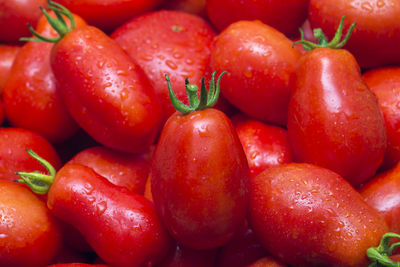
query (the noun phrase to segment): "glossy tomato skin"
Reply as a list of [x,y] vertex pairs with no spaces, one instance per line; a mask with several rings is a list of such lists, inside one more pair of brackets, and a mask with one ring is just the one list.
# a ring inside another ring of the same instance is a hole
[[398,164],[391,169],[379,174],[372,179],[367,183],[360,188],[359,191],[363,198],[365,202],[376,210],[386,221],[389,227],[391,232],[398,233],[400,232],[400,201],[399,197],[400,189],[400,165]]
[[200,86],[201,77],[211,77],[211,71],[209,67],[210,52],[210,48],[212,41],[216,34],[214,30],[207,21],[197,16],[191,14],[175,11],[160,10],[137,17],[133,19],[113,32],[111,36],[142,68],[150,79],[157,94],[161,100],[164,112],[164,122],[176,111],[171,103],[165,79],[165,73],[169,76],[174,93],[186,104],[188,104],[185,86],[185,79],[189,77],[189,82]]
[[[36,132],[52,142],[59,143],[66,140],[71,137],[78,131],[79,127],[68,112],[59,94],[56,89],[56,81],[50,66],[50,55],[53,44],[44,42],[28,42],[23,46],[15,59],[11,72],[4,89],[3,96],[6,115],[10,124],[16,127],[24,128]],[[54,38],[58,35],[51,27],[44,14],[37,23],[36,31],[41,35]],[[74,15],[75,22],[78,27],[87,24],[79,17]],[[51,13],[54,18],[56,16]]]
[[73,30],[63,37],[53,48],[51,55],[51,67],[56,79],[60,93],[71,115],[84,130],[98,142],[114,149],[129,152],[140,152],[148,148],[153,142],[159,131],[162,113],[161,107],[149,81],[143,72],[120,47],[117,43],[97,28],[90,26],[83,26]]
[[244,221],[246,213],[249,172],[246,158],[237,135],[228,117],[220,111],[212,108],[183,115],[177,112],[170,117],[164,126],[153,156],[151,171],[151,190],[154,202],[159,215],[173,237],[184,246],[195,249],[209,249],[218,247],[228,242]]
[[308,18],[312,28],[322,28],[323,32],[330,38],[334,36],[340,19],[345,15],[344,28],[345,30],[355,21],[357,25],[352,33],[351,37],[345,46],[356,58],[362,68],[371,68],[386,65],[400,63],[400,52],[398,48],[400,44],[400,27],[398,20],[400,13],[400,2],[396,0],[365,0],[361,1],[351,0],[310,0],[309,5]]
[[165,1],[163,5],[162,4],[161,9],[174,10],[180,11],[200,16],[204,18],[207,18],[206,5],[206,0],[168,0],[170,1]]
[[249,220],[251,226],[268,252],[279,260],[294,266],[366,266],[368,262],[365,252],[367,248],[378,245],[382,235],[388,231],[388,227],[382,217],[374,210],[364,202],[360,194],[342,177],[330,170],[314,165],[303,163],[291,163],[267,169],[251,181],[250,191]]
[[55,169],[59,169],[61,166],[60,159],[57,152],[51,143],[41,136],[31,131],[20,128],[0,128],[0,180],[10,180],[10,181],[21,178],[14,172],[24,171],[28,172],[37,171],[35,170],[46,173],[46,169],[36,160],[29,155],[26,151],[26,149],[31,149],[40,156],[47,159]]
[[268,256],[265,257],[260,259],[247,266],[248,267],[286,267],[289,266],[277,260],[274,257]]
[[214,40],[212,47],[210,62],[211,68],[219,72],[227,71],[227,73],[221,81],[221,91],[228,101],[236,107],[248,115],[264,122],[268,122],[273,124],[286,125],[287,119],[287,111],[292,84],[292,80],[297,62],[301,55],[299,51],[292,47],[292,42],[281,33],[269,26],[258,21],[240,21],[232,24],[219,34]]
[[71,11],[83,17],[89,24],[97,27],[106,32],[110,32],[132,18],[139,15],[150,11],[154,9],[164,2],[164,0],[108,0],[104,1],[92,0],[57,0],[56,2],[60,3]]
[[0,25],[4,25],[0,29],[0,42],[10,44],[20,44],[19,38],[26,37],[31,35],[29,30],[26,23],[28,23],[35,27],[37,22],[42,15],[39,7],[45,7],[48,1],[44,0],[27,0],[23,1],[17,0],[6,0],[0,2]]
[[13,267],[25,266],[34,267],[41,267],[49,264],[61,248],[61,232],[59,228],[58,223],[42,201],[29,189],[20,184],[0,179],[0,231],[1,235],[0,244],[0,261],[2,266]]
[[376,97],[362,80],[359,67],[353,56],[346,50],[335,50],[327,48],[321,48],[310,51],[300,59],[296,72],[295,80],[289,106],[288,132],[293,152],[293,156],[295,161],[312,163],[333,170],[349,181],[353,186],[357,186],[373,176],[383,160],[387,140],[384,120]]
[[275,28],[289,37],[296,36],[298,35],[298,29],[306,19],[307,15],[308,0],[288,0],[284,1],[274,0],[263,0],[259,1],[247,0],[242,1],[228,0],[206,0],[206,8],[208,16],[217,29],[222,30],[232,23],[242,20],[259,20]]
[[150,168],[150,164],[152,153],[155,147],[152,147],[147,151],[141,154],[126,153],[101,146],[94,146],[81,151],[72,158],[69,162],[84,165],[90,167],[96,172],[107,179],[112,183],[119,186],[122,186],[135,193],[143,195]]
[[20,46],[14,45],[0,45],[0,98],[2,94],[4,89],[4,87],[6,82],[9,77],[12,65],[14,61],[16,56],[20,50]]
[[363,78],[370,89],[377,96],[380,108],[383,114],[385,122],[388,142],[387,148],[384,160],[380,168],[382,170],[387,170],[395,166],[400,159],[400,133],[398,130],[400,126],[400,67],[385,67],[368,71],[363,74]]
[[77,228],[82,234],[97,254],[108,264],[115,266],[147,266],[158,262],[167,254],[170,244],[170,239],[155,211],[153,204],[142,196],[131,192],[124,188],[112,184],[103,177],[94,172],[91,168],[77,164],[66,164],[58,172],[48,194],[47,206],[59,218]]
[[287,163],[292,162],[292,154],[288,136],[287,130],[281,127],[266,124],[248,117],[240,113],[231,117],[231,118],[241,142],[246,155],[249,166],[251,177],[254,177],[267,168],[270,167]]

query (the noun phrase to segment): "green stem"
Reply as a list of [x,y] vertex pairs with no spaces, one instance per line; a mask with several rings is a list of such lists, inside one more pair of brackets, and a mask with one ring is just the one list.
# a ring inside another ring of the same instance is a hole
[[391,245],[390,244],[390,239],[393,238],[400,238],[399,234],[389,232],[389,233],[384,234],[378,246],[379,247],[372,247],[368,249],[366,253],[371,262],[370,261],[369,267],[382,267],[380,266],[389,267],[400,267],[400,262],[393,262],[389,257],[391,256],[394,249],[400,246],[400,243],[395,243]]

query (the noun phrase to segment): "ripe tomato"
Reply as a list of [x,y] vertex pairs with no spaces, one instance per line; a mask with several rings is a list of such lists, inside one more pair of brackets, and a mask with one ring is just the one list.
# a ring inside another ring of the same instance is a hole
[[161,7],[161,9],[164,9],[181,11],[197,15],[202,17],[205,18],[207,17],[206,8],[206,0],[168,0],[170,1],[165,1],[165,2]]
[[0,179],[0,260],[1,266],[16,266],[43,267],[51,262],[61,248],[61,233],[58,224],[43,202],[38,198],[27,188],[19,184]]
[[400,159],[400,133],[398,130],[400,126],[400,67],[387,67],[378,69],[371,70],[363,74],[364,80],[372,92],[377,96],[380,108],[382,111],[385,122],[388,142],[387,148],[384,160],[381,166],[381,169],[386,170],[392,168]]
[[227,71],[226,77],[222,80],[221,89],[222,94],[226,97],[229,102],[248,115],[261,121],[275,124],[286,125],[289,97],[292,85],[292,78],[294,74],[296,64],[301,55],[299,51],[292,47],[292,42],[286,37],[275,29],[258,21],[241,21],[232,24],[223,31],[215,38],[212,46],[210,64],[211,68],[219,72]]
[[[37,133],[41,135],[51,142],[61,143],[75,134],[79,128],[68,112],[59,93],[56,89],[56,81],[50,66],[50,54],[53,44],[41,42],[28,42],[21,48],[19,53],[15,59],[9,78],[5,85],[3,95],[6,115],[9,123],[15,127],[23,128]],[[36,28],[37,32],[47,37],[54,37],[58,34],[52,29],[45,16],[42,16]],[[86,24],[83,20],[75,15],[75,19],[77,26]],[[54,13],[50,14],[55,17]]]
[[[398,48],[400,44],[400,24],[397,22],[400,15],[400,2],[397,0],[365,0],[361,1],[351,0],[309,0],[308,18],[312,28],[321,28],[329,38],[335,34],[337,22],[342,16],[346,16],[348,22],[356,22],[357,26],[345,47],[353,54],[362,68],[369,68],[392,64],[396,64],[400,63],[400,51]],[[349,25],[346,21],[344,27],[348,29]]]
[[258,260],[247,266],[248,267],[286,267],[287,265],[281,262],[270,256],[268,256],[263,258],[262,258]]
[[342,177],[330,170],[314,165],[303,163],[291,163],[267,169],[252,180],[250,188],[249,220],[250,225],[257,235],[263,245],[271,255],[288,264],[298,266],[366,266],[367,262],[366,252],[367,248],[377,245],[382,235],[388,231],[388,227],[382,217],[371,207],[364,202],[360,194]]
[[31,172],[36,170],[39,171],[45,171],[45,168],[37,161],[29,156],[26,152],[27,149],[33,149],[41,156],[47,158],[49,162],[53,165],[55,169],[59,169],[61,166],[60,160],[58,155],[51,143],[41,136],[33,132],[19,128],[0,128],[0,180],[11,180],[19,179],[15,172],[22,170]]
[[0,45],[0,98],[2,94],[4,89],[4,87],[6,82],[9,77],[12,65],[16,56],[20,50],[20,46],[12,45]]
[[238,1],[232,0],[207,0],[206,3],[207,14],[214,25],[220,30],[222,30],[232,23],[242,20],[259,20],[275,28],[286,35],[291,37],[298,34],[298,29],[306,19],[307,15],[308,0],[288,0],[284,1],[276,0],[259,0],[261,1],[247,0]]

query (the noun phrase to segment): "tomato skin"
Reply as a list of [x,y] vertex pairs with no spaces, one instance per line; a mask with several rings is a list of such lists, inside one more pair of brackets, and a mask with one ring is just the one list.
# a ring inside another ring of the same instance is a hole
[[295,80],[289,106],[288,133],[293,153],[294,161],[312,163],[333,170],[349,181],[353,186],[357,186],[373,176],[383,160],[387,141],[384,120],[375,95],[369,89],[362,79],[359,67],[353,56],[346,50],[335,50],[327,48],[319,48],[309,52],[300,59],[296,72]]
[[170,244],[170,240],[155,211],[153,204],[142,196],[131,192],[124,188],[112,184],[103,177],[94,172],[91,168],[77,164],[66,164],[59,171],[49,191],[47,204],[50,210],[59,218],[77,228],[99,256],[107,263],[113,266],[145,266],[159,262],[168,251]]
[[170,1],[165,1],[163,5],[162,4],[161,9],[174,10],[181,11],[200,16],[204,18],[207,18],[206,5],[206,0],[168,0]]
[[400,159],[400,133],[398,130],[400,126],[400,67],[386,67],[368,71],[363,74],[363,78],[370,89],[377,96],[380,108],[383,114],[385,122],[388,142],[388,144],[384,160],[380,168],[382,170],[387,170],[395,166]]
[[84,165],[89,167],[115,185],[122,186],[135,193],[143,195],[150,168],[150,163],[153,147],[148,152],[140,154],[134,154],[122,152],[100,146],[96,146],[84,150],[75,155],[69,162]]
[[374,210],[364,202],[360,194],[342,177],[330,170],[306,163],[290,163],[267,169],[251,181],[250,191],[249,220],[251,226],[268,252],[283,262],[296,266],[366,266],[368,261],[365,252],[367,248],[378,245],[382,235],[388,231],[388,227],[382,217]]
[[[50,54],[53,44],[42,42],[28,42],[21,48],[19,53],[15,59],[9,78],[5,85],[3,96],[6,115],[10,124],[15,127],[24,128],[36,132],[52,142],[59,143],[66,140],[75,134],[79,128],[68,112],[59,94],[56,89],[56,81],[50,66]],[[57,33],[52,29],[45,16],[42,16],[38,22],[36,29],[37,32],[47,37],[56,37]],[[78,27],[86,24],[81,18],[75,15],[75,21]],[[50,13],[54,17],[54,13]]]
[[149,81],[143,72],[120,47],[117,43],[95,27],[89,26],[83,26],[73,30],[63,37],[53,48],[51,55],[51,67],[56,78],[61,95],[71,115],[84,130],[98,142],[113,149],[129,152],[141,152],[149,147],[155,139],[160,128],[162,112],[161,107]]
[[298,35],[298,29],[306,19],[307,15],[308,0],[288,0],[284,1],[272,0],[263,0],[259,1],[247,0],[242,1],[228,0],[206,0],[206,8],[208,16],[213,24],[220,30],[222,30],[232,23],[242,20],[259,20],[275,28],[289,37]]
[[49,211],[44,203],[32,193],[29,189],[22,185],[13,182],[0,179],[0,232],[2,237],[0,240],[0,261],[2,266],[13,267],[23,266],[36,267],[41,267],[49,264],[56,255],[61,247],[61,233],[58,224],[56,220]]
[[27,0],[23,1],[17,0],[6,0],[0,2],[0,25],[7,25],[0,28],[0,42],[10,44],[19,44],[19,38],[29,36],[31,35],[29,30],[26,23],[28,23],[35,27],[37,22],[42,15],[42,14],[39,8],[40,6],[45,7],[48,1],[44,0]]
[[357,25],[352,33],[351,37],[344,48],[348,49],[356,58],[362,68],[371,68],[380,66],[400,63],[400,52],[398,48],[400,44],[400,27],[398,20],[400,13],[400,2],[396,0],[365,0],[361,1],[351,0],[310,0],[309,5],[308,18],[311,24],[312,28],[322,28],[323,32],[329,37],[333,37],[336,31],[338,22],[345,14],[344,29],[347,30],[351,23],[356,22]]
[[0,97],[0,127],[3,123],[4,119],[4,110],[3,103]]
[[246,267],[286,267],[287,265],[279,261],[272,257],[268,256],[263,258],[262,258],[251,264]]
[[0,98],[2,94],[6,83],[6,82],[9,77],[12,65],[14,61],[16,56],[20,50],[20,46],[12,45],[0,45]]
[[389,170],[379,174],[372,179],[367,183],[360,188],[359,191],[363,198],[366,203],[372,207],[384,218],[388,225],[391,232],[398,233],[400,232],[400,199],[398,198],[400,191],[400,166],[398,163],[396,166]]
[[249,166],[251,177],[254,177],[267,168],[274,166],[291,162],[292,158],[291,148],[289,142],[287,130],[283,128],[266,124],[256,120],[254,120],[240,113],[235,115],[231,118],[239,137],[246,155]]
[[31,172],[35,170],[46,173],[46,169],[36,160],[30,156],[26,151],[26,149],[31,149],[37,153],[40,156],[47,159],[55,169],[59,169],[61,166],[60,160],[57,152],[50,142],[41,136],[31,131],[20,128],[13,128],[0,128],[0,180],[8,180],[12,181],[21,178],[14,172],[23,171]]
[[107,0],[103,1],[93,0],[57,0],[57,2],[61,4],[71,11],[83,17],[89,24],[97,27],[107,32],[110,32],[132,18],[141,14],[151,11],[161,4],[165,0]]
[[246,214],[249,172],[246,158],[237,135],[228,117],[221,111],[211,108],[183,115],[177,112],[169,118],[164,126],[153,156],[151,171],[151,191],[157,211],[172,236],[184,246],[195,249],[209,249],[218,247],[228,242],[244,221]]
[[248,115],[264,122],[268,122],[273,124],[286,125],[287,117],[287,111],[292,83],[292,77],[294,74],[296,64],[301,55],[297,49],[292,48],[292,42],[281,33],[269,26],[258,21],[240,21],[232,24],[219,34],[214,40],[211,52],[210,65],[212,69],[219,72],[227,71],[227,73],[221,81],[221,92],[229,102]]
[[54,264],[46,266],[49,267],[108,267],[108,265],[100,264],[96,264],[78,263],[60,263],[58,264]]

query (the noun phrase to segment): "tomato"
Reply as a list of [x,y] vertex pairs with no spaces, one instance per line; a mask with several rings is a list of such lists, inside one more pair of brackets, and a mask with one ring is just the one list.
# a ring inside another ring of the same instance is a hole
[[[5,86],[3,94],[6,116],[11,125],[15,127],[24,128],[36,132],[52,142],[61,143],[75,134],[79,128],[68,112],[59,94],[56,89],[56,81],[50,67],[50,54],[53,44],[41,42],[28,42],[21,48],[19,53],[15,59],[9,78]],[[45,16],[42,16],[38,23],[36,30],[38,33],[48,37],[54,37],[58,34],[52,29]],[[75,16],[75,20],[78,26],[86,24],[81,18]]]
[[[57,30],[66,33],[55,40],[50,40],[40,37],[45,41],[56,41],[51,52],[50,64],[58,85],[57,89],[60,93],[68,110],[77,123],[94,139],[103,145],[119,150],[129,152],[140,152],[148,148],[154,141],[160,129],[162,112],[159,102],[148,79],[140,68],[122,49],[117,43],[100,30],[92,26],[83,26],[71,29],[59,20]],[[50,8],[57,13],[63,12],[69,14],[68,10],[61,10],[63,7],[51,2]]]
[[61,166],[60,159],[57,152],[50,142],[41,136],[31,131],[19,128],[0,128],[0,180],[11,180],[19,179],[15,172],[22,170],[31,172],[36,170],[41,171],[45,171],[45,168],[38,162],[29,156],[26,152],[27,149],[33,149],[41,156],[47,158],[49,162],[53,165],[55,169],[59,169]]
[[36,267],[41,267],[49,264],[56,255],[61,247],[61,232],[55,219],[49,211],[44,203],[33,194],[29,189],[24,187],[19,184],[0,179],[0,262],[2,266],[13,267],[23,266]]
[[134,17],[152,10],[159,6],[165,0],[108,0],[104,1],[92,0],[55,0],[59,3],[75,13],[83,17],[89,24],[97,27],[107,32],[109,32]]
[[249,218],[250,225],[268,252],[279,260],[294,266],[366,266],[367,260],[365,252],[369,247],[377,245],[382,235],[388,231],[388,227],[382,217],[373,209],[364,202],[360,194],[343,178],[332,171],[315,165],[303,163],[291,163],[269,168],[251,180],[250,191]]
[[268,256],[263,258],[262,258],[258,260],[247,266],[248,267],[286,267],[287,265],[279,261],[272,257]]
[[357,186],[374,176],[383,160],[387,144],[385,124],[376,96],[371,92],[361,77],[360,68],[355,59],[347,50],[323,47],[311,50],[301,57],[297,67],[289,106],[287,127],[295,161],[312,163],[333,170],[349,181],[353,186]]
[[153,147],[148,152],[140,154],[132,154],[118,151],[104,147],[98,146],[83,150],[74,156],[68,163],[75,163],[87,166],[91,168],[96,172],[107,179],[114,184],[125,187],[131,191],[143,195],[150,168],[150,163]]
[[209,23],[200,17],[190,14],[181,12],[161,10],[155,12],[149,13],[135,18],[116,30],[111,36],[143,69],[151,81],[158,96],[161,100],[164,112],[164,121],[176,111],[171,103],[165,81],[165,74],[169,75],[176,94],[180,99],[184,99],[184,103],[189,104],[186,99],[185,80],[187,77],[193,84],[199,84],[202,77],[209,77],[211,73],[209,66],[210,52],[211,43],[216,34]]
[[[185,106],[174,96],[171,100],[178,111],[169,118],[163,128],[154,152],[150,174],[152,195],[157,211],[170,233],[180,244],[193,249],[212,249],[227,243],[242,224],[246,216],[247,198],[247,185],[249,177],[249,170],[245,154],[231,121],[224,113],[211,107],[217,100],[219,92],[219,78],[215,88],[213,75],[208,96],[204,83],[201,87],[201,102],[197,98],[197,88],[192,84],[188,85],[188,98],[191,99],[190,106]],[[172,95],[171,85],[168,80],[168,86]]]
[[275,29],[258,21],[240,21],[232,24],[223,31],[215,38],[212,46],[210,64],[211,68],[219,72],[227,71],[226,77],[222,80],[221,91],[228,101],[236,107],[251,117],[266,122],[275,124],[286,125],[287,117],[287,111],[292,83],[292,78],[294,74],[296,64],[301,55],[299,51],[292,47],[292,42],[286,37]]
[[388,142],[386,153],[380,169],[387,170],[394,166],[400,159],[400,133],[398,130],[400,126],[400,67],[385,67],[387,68],[382,68],[371,70],[363,74],[364,80],[372,92],[377,96],[380,108],[382,110],[385,122]]
[[272,0],[263,0],[259,1],[249,0],[238,1],[232,0],[207,0],[206,3],[207,14],[214,25],[220,30],[222,30],[232,23],[242,20],[259,20],[273,27],[288,36],[292,36],[298,34],[298,29],[306,19],[307,15],[308,0],[289,0],[284,1]]
[[0,98],[2,94],[4,89],[4,87],[6,82],[9,77],[12,65],[16,56],[20,50],[20,46],[12,45],[0,45]]
[[206,0],[168,0],[170,1],[165,1],[165,3],[159,8],[163,9],[176,10],[185,12],[197,15],[203,17],[203,18],[207,18],[206,7]]
[[254,177],[264,170],[269,167],[291,162],[292,160],[291,148],[289,142],[287,130],[283,128],[262,123],[256,120],[251,119],[240,113],[235,115],[231,119],[237,132],[246,155],[250,170],[251,177]]
[[19,38],[24,37],[30,34],[27,24],[28,23],[34,27],[42,14],[39,7],[46,6],[47,0],[26,0],[22,1],[18,0],[4,0],[0,2],[0,25],[3,25],[0,28],[0,42],[4,43],[13,44],[19,44]]
[[[400,24],[397,22],[400,15],[400,2],[396,0],[365,0],[361,1],[351,0],[309,0],[308,18],[312,28],[322,28],[328,37],[332,37],[336,30],[336,24],[344,14],[347,18],[346,21],[352,22],[356,22],[357,26],[345,47],[353,54],[362,68],[369,68],[392,64],[396,64],[400,63],[400,52],[398,48],[400,44]],[[344,28],[349,28],[349,23],[345,22]]]

